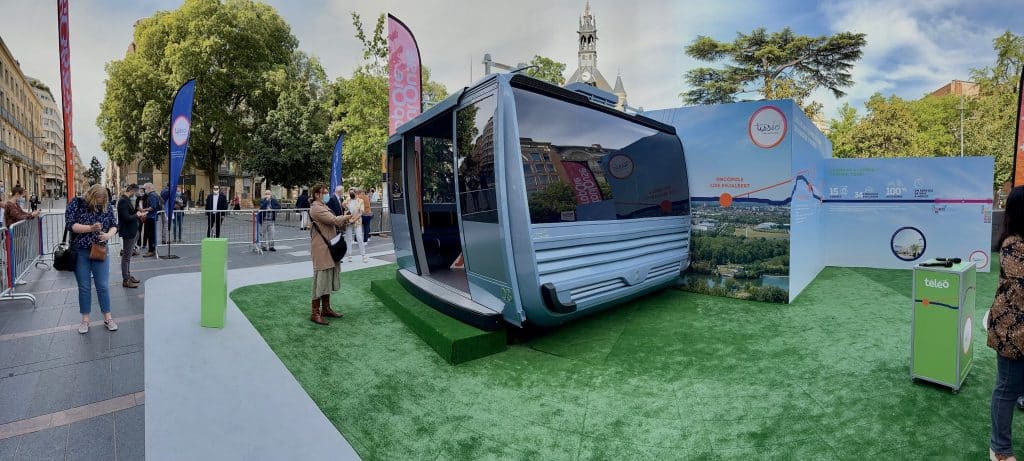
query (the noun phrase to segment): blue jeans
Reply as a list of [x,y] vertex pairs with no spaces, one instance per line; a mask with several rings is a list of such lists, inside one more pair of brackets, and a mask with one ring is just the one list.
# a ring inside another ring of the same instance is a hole
[[372,220],[373,216],[371,215],[361,215],[362,234],[363,233],[362,237],[364,242],[367,242],[370,236],[371,231],[370,230],[370,224]]
[[996,454],[1012,454],[1011,438],[1012,420],[1017,398],[1024,394],[1024,360],[1014,360],[997,355],[997,371],[995,388],[993,392],[991,404],[992,432],[990,447]]
[[91,311],[91,280],[94,281],[101,310],[104,314],[110,312],[109,279],[109,267],[107,261],[94,261],[89,259],[90,249],[77,249],[75,272],[78,290],[80,313],[87,316]]

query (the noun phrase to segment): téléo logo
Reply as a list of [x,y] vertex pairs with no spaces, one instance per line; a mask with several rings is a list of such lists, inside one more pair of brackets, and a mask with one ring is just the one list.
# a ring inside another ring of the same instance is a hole
[[609,172],[614,177],[618,179],[625,179],[632,175],[634,168],[634,163],[631,158],[623,154],[616,154],[609,159],[608,166]]
[[172,125],[172,140],[174,144],[180,147],[186,144],[190,133],[190,123],[187,117],[182,115],[175,119],[174,123]]
[[766,106],[760,108],[752,114],[748,123],[748,136],[755,145],[762,148],[772,148],[778,145],[784,138],[787,131],[787,121],[785,116],[781,110],[774,106]]
[[938,288],[945,289],[950,287],[949,281],[943,280],[938,280],[926,278],[924,280],[924,284],[929,287],[934,288]]

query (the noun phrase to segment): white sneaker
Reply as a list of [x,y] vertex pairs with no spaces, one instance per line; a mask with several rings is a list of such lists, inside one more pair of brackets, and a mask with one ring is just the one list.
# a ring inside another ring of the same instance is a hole
[[78,333],[83,334],[88,333],[89,329],[89,322],[83,320],[80,324],[78,328]]
[[104,324],[109,331],[115,331],[119,328],[118,327],[114,320],[111,318],[110,320],[106,320],[105,319]]
[[363,255],[362,260],[363,263],[368,263],[368,257],[365,255]]

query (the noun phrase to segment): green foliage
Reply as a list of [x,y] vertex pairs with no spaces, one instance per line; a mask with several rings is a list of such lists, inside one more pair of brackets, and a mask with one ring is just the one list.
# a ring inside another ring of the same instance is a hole
[[559,181],[548,184],[545,188],[532,192],[528,200],[530,215],[535,222],[561,222],[561,212],[575,210],[576,206],[575,198],[572,187],[565,183]]
[[[708,261],[711,265],[734,264],[763,263],[767,261],[774,261],[776,265],[788,267],[789,239],[748,238],[740,236],[710,236],[696,233],[692,236],[691,255],[691,260],[698,261]],[[785,257],[786,259],[773,259],[773,258]],[[786,260],[786,264],[781,263]]]
[[168,152],[167,128],[172,97],[177,88],[188,79],[196,78],[197,82],[188,163],[205,171],[216,181],[218,167],[226,160],[236,160],[252,151],[254,124],[265,119],[278,100],[278,95],[266,88],[264,80],[269,73],[287,65],[298,43],[288,25],[271,6],[250,0],[186,0],[178,10],[159,12],[139,22],[134,35],[135,52],[107,64],[106,91],[97,123],[103,134],[102,146],[116,162],[124,164],[140,158],[159,165],[166,159]]
[[[327,138],[333,141],[340,132],[346,133],[344,142],[343,171],[345,184],[372,187],[381,181],[382,160],[387,141],[389,124],[388,113],[387,44],[384,33],[385,15],[379,16],[372,34],[367,36],[360,15],[352,13],[353,25],[356,31],[356,37],[363,45],[364,63],[356,69],[350,78],[340,78],[330,84],[327,93],[327,105],[331,114]],[[448,95],[442,84],[429,81],[429,70],[422,66],[423,96],[424,101],[441,101]]]
[[690,70],[686,75],[686,82],[693,88],[679,95],[689,104],[709,104],[731,102],[741,93],[756,92],[768,99],[791,98],[796,100],[812,118],[820,112],[821,105],[808,100],[813,90],[823,87],[829,89],[837,98],[844,95],[843,89],[852,85],[851,70],[854,62],[860,59],[866,41],[863,33],[841,32],[831,36],[810,37],[796,34],[788,27],[778,32],[768,33],[765,28],[757,28],[749,34],[738,33],[733,42],[720,42],[708,36],[700,36],[684,50],[688,56],[707,62],[725,62],[722,68],[703,67]]
[[99,160],[96,156],[93,156],[90,162],[90,165],[85,174],[85,175],[90,181],[90,185],[98,184],[100,182],[104,168]]
[[257,123],[253,136],[252,151],[241,159],[242,168],[262,175],[270,184],[279,184],[287,188],[308,184],[324,179],[324,172],[329,170],[332,145],[326,136],[329,114],[324,105],[327,82],[325,74],[318,60],[296,50],[288,66],[267,72],[264,90],[278,95],[276,107],[268,112],[267,116]]
[[748,292],[750,293],[750,299],[756,301],[772,303],[788,303],[788,292],[778,287],[770,286],[763,286],[759,287],[753,286],[748,288]]
[[963,110],[963,135],[964,155],[995,156],[994,187],[999,187],[1010,178],[1013,162],[1012,144],[1016,114],[1017,78],[1020,67],[1024,62],[1024,37],[1007,32],[992,40],[996,57],[994,66],[972,70],[972,78],[979,86],[979,95],[961,98],[955,95],[933,96],[928,95],[916,100],[905,100],[896,96],[884,97],[878,93],[865,102],[866,114],[858,117],[857,110],[846,104],[840,109],[839,118],[831,120],[829,136],[833,143],[833,152],[836,157],[894,157],[959,156],[961,132],[960,119]]
[[527,70],[526,74],[532,77],[547,81],[560,86],[564,85],[565,81],[564,73],[566,68],[566,64],[558,62],[546,57],[535,55],[527,65],[536,67]]

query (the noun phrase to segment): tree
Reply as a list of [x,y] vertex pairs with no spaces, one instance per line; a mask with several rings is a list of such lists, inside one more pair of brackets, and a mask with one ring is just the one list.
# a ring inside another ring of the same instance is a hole
[[[992,40],[996,58],[993,66],[972,70],[972,78],[979,86],[979,95],[960,97],[955,95],[935,96],[928,95],[916,100],[904,100],[894,96],[885,98],[877,94],[866,102],[866,116],[858,117],[856,110],[846,103],[840,111],[839,118],[831,120],[829,136],[833,143],[833,152],[836,157],[896,157],[919,156],[955,156],[960,154],[960,142],[963,135],[964,155],[995,156],[994,187],[1001,187],[1010,177],[1014,158],[1012,144],[1016,120],[1018,72],[1024,61],[1024,37],[1007,32]],[[964,118],[961,135],[960,117],[961,106]]]
[[853,85],[851,70],[854,62],[861,58],[866,41],[863,33],[841,32],[831,36],[812,37],[794,34],[788,27],[778,32],[768,33],[765,28],[757,28],[749,34],[738,33],[734,42],[720,42],[708,36],[700,36],[685,49],[686,54],[701,61],[712,62],[725,61],[723,68],[700,67],[686,73],[686,81],[693,89],[681,94],[685,102],[691,104],[708,104],[733,102],[739,94],[756,92],[766,99],[793,98],[813,117],[820,109],[820,105],[807,101],[812,91],[822,87],[829,89],[836,98],[844,96],[843,88]]
[[85,175],[90,181],[90,185],[94,185],[100,183],[104,169],[99,159],[95,156],[93,156],[90,162],[90,165],[85,174]]
[[839,118],[830,120],[828,135],[833,144],[833,156],[839,158],[848,158],[856,156],[856,146],[853,140],[853,136],[858,125],[859,119],[856,109],[847,102],[839,109]]
[[852,134],[851,140],[857,151],[857,157],[874,158],[881,158],[914,156],[916,152],[917,127],[908,102],[896,96],[884,97],[876,92],[865,104],[868,113],[860,122]]
[[257,123],[253,134],[252,151],[240,160],[243,168],[263,176],[268,184],[279,184],[287,188],[308,184],[323,178],[323,173],[329,169],[329,162],[332,145],[326,136],[329,119],[324,103],[327,84],[325,73],[317,59],[296,51],[287,67],[274,70],[266,74],[266,92],[278,94],[277,106],[268,112],[267,116]]
[[[381,163],[388,136],[388,110],[387,43],[384,33],[385,17],[382,13],[378,18],[372,34],[367,36],[360,15],[352,13],[353,25],[356,31],[355,36],[362,43],[364,61],[349,78],[339,78],[328,87],[327,105],[331,115],[331,120],[328,129],[328,139],[333,141],[340,132],[346,133],[344,144],[343,171],[345,183],[367,186],[379,183],[381,176]],[[445,88],[438,83],[429,81],[429,70],[421,65],[423,101],[439,101],[448,96]]]
[[535,55],[527,66],[537,66],[530,68],[526,71],[527,75],[561,86],[565,84],[564,72],[566,68],[566,64],[558,62],[546,57]]
[[135,161],[138,157],[158,165],[166,160],[168,153],[167,128],[173,92],[186,80],[196,77],[197,83],[188,160],[189,165],[203,170],[216,182],[219,167],[226,161],[236,160],[252,152],[253,132],[256,122],[265,120],[278,101],[278,94],[265,86],[267,75],[288,65],[298,44],[289,26],[271,6],[251,0],[186,0],[178,10],[159,12],[139,22],[134,33],[134,50],[122,60],[107,63],[106,91],[97,123],[103,134],[102,146],[116,162],[123,164]]
[[1007,31],[993,40],[993,48],[996,53],[996,59],[993,66],[972,70],[972,80],[979,84],[979,96],[966,101],[969,109],[965,113],[964,130],[965,143],[970,154],[995,156],[995,186],[1000,187],[1011,178],[1015,153],[1013,147],[1017,105],[1018,83],[1021,67],[1024,63],[1024,36],[1019,36]]

